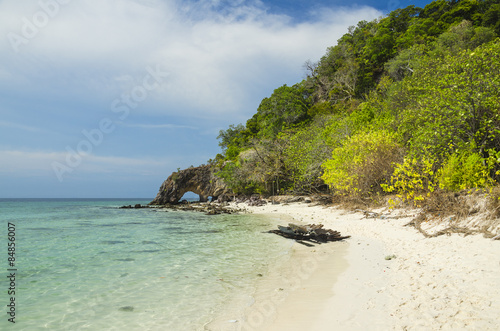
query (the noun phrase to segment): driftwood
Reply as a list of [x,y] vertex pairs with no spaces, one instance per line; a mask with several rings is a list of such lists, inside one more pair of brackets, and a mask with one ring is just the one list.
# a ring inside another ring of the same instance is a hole
[[301,226],[294,224],[290,223],[287,227],[278,225],[278,230],[272,230],[268,232],[282,236],[286,238],[293,239],[300,241],[306,240],[310,241],[323,243],[330,241],[339,241],[345,239],[350,238],[350,236],[342,236],[340,232],[329,229],[323,229],[323,225],[309,224],[310,225]]

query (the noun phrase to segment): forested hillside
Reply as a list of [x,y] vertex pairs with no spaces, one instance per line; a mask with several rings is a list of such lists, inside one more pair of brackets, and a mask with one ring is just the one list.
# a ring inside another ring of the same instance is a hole
[[470,0],[454,1],[438,0],[422,8],[411,6],[393,11],[386,17],[370,22],[362,21],[353,27],[316,63],[306,62],[307,78],[292,86],[283,85],[262,101],[255,114],[244,124],[231,126],[219,134],[222,151],[211,163],[226,182],[237,193],[279,194],[284,193],[304,194],[322,192],[358,197],[374,197],[397,193],[402,200],[416,204],[435,191],[457,191],[474,188],[485,188],[497,185],[500,178],[500,29],[500,0]]

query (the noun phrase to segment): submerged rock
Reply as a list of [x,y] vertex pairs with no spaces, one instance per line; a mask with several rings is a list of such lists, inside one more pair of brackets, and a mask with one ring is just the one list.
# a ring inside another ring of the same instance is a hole
[[122,209],[134,209],[149,208],[148,206],[144,206],[140,204],[135,204],[134,206],[130,205],[125,205],[118,208]]

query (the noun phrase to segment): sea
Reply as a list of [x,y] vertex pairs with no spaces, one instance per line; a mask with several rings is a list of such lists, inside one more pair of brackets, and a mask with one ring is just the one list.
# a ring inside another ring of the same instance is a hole
[[290,241],[266,232],[277,227],[278,220],[261,215],[241,214],[206,215],[200,212],[178,211],[159,209],[119,209],[123,205],[147,204],[152,199],[0,199],[0,241],[3,267],[1,304],[4,312],[0,318],[0,330],[158,330],[179,331],[202,330],[235,298],[250,298],[246,304],[251,305],[252,294],[259,280],[274,264],[287,258],[291,247]]

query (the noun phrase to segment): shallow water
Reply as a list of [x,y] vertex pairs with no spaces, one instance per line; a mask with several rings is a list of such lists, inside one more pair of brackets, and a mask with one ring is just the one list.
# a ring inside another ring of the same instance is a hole
[[[263,232],[275,227],[275,220],[256,215],[222,215],[208,216],[201,213],[153,210],[149,209],[117,209],[118,206],[139,203],[146,204],[148,200],[4,200],[0,201],[0,218],[3,224],[4,270],[7,275],[7,223],[14,223],[16,228],[16,320],[15,330],[201,330],[227,301],[236,296],[253,292],[259,273],[265,273],[269,266],[288,254],[289,243],[281,238]],[[6,311],[10,296],[6,294],[9,284],[3,280],[2,300]],[[12,326],[5,312],[0,320],[0,330]]]

